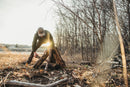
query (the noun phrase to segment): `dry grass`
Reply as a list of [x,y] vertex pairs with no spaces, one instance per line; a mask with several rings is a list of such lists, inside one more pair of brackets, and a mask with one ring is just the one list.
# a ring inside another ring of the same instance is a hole
[[[0,52],[0,69],[4,69],[10,67],[14,67],[14,68],[19,65],[21,64],[19,63],[26,62],[29,56],[29,53],[24,53],[20,52],[22,53],[18,52]],[[81,56],[80,54],[77,54],[72,56],[68,55],[62,55],[63,60],[65,61],[67,65],[69,65],[69,67],[79,67],[79,65],[77,64],[70,64],[72,63],[67,64],[69,62],[73,62],[78,63],[79,62],[80,63],[82,61]],[[35,63],[38,59],[37,58],[33,58],[33,60],[31,64],[35,64]],[[39,54],[40,56],[42,55],[40,54]]]
[[70,62],[68,61],[75,62],[81,62],[82,61],[82,57],[81,54],[77,54],[73,55],[72,56],[70,55],[62,55],[62,57],[65,62]]
[[[24,62],[26,62],[29,56],[29,54],[21,53],[14,52],[16,53],[12,52],[1,52],[0,55],[0,69],[2,69],[10,67],[15,67],[21,63]],[[33,61],[37,60],[35,58],[34,57]]]

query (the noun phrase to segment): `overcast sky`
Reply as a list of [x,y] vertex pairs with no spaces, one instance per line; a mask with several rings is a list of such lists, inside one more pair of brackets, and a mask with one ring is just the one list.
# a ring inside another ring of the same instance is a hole
[[31,45],[32,43],[33,38],[34,34],[36,31],[38,27],[42,27],[47,30],[49,30],[54,36],[55,25],[56,17],[55,19],[54,8],[54,3],[50,0],[0,0],[0,43],[17,44],[24,44]]

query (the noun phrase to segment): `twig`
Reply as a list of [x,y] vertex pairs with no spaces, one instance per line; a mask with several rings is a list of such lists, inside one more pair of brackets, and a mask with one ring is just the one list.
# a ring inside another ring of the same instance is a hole
[[48,61],[45,66],[45,71],[47,71],[48,67]]
[[45,85],[32,83],[24,82],[22,82],[14,80],[9,81],[5,84],[12,85],[16,85],[30,87],[52,87],[57,85],[68,80],[68,78],[64,78],[66,79],[62,79],[53,83]]
[[6,76],[6,77],[2,79],[0,83],[0,87],[4,84],[5,86],[5,82],[6,82],[8,77],[11,73],[10,71]]
[[49,77],[42,75],[42,77],[49,79],[51,79]]

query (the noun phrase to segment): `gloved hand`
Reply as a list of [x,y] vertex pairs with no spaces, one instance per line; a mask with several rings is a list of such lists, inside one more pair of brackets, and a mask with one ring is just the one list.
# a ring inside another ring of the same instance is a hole
[[35,51],[34,54],[35,59],[38,55]]

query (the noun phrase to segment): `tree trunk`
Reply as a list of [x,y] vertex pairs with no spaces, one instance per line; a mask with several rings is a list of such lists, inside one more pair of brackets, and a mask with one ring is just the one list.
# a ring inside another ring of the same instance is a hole
[[115,18],[115,21],[118,29],[117,29],[120,43],[121,52],[122,58],[123,70],[123,74],[125,85],[127,87],[128,87],[128,83],[127,72],[126,63],[125,52],[124,48],[123,41],[121,33],[120,26],[118,20],[117,12],[115,4],[115,0],[113,0],[113,5]]
[[127,7],[128,17],[128,21],[129,25],[128,23],[129,27],[128,25],[129,33],[129,38],[128,39],[130,43],[130,5],[129,7],[130,3],[130,0],[126,0],[128,1]]

